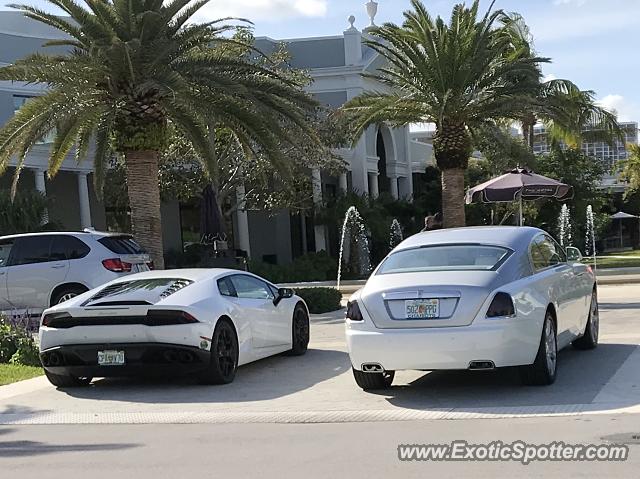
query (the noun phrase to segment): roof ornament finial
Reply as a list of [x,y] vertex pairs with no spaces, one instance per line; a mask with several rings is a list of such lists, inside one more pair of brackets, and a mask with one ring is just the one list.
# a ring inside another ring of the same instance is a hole
[[374,1],[375,0],[370,0],[369,2],[365,4],[367,13],[370,19],[370,27],[374,27],[376,26],[375,21],[375,17],[377,13],[378,6],[378,2]]
[[350,29],[355,29],[354,22],[355,24],[356,18],[354,15],[350,15],[348,18],[348,21],[350,25]]

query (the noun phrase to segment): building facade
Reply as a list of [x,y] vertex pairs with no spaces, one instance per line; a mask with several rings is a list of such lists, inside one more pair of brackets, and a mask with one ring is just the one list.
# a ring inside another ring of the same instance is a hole
[[[70,228],[77,229],[94,225],[104,226],[104,214],[99,206],[90,181],[92,167],[89,163],[77,165],[71,156],[64,161],[58,176],[51,180],[46,177],[49,148],[52,137],[46,137],[31,150],[25,160],[25,167],[21,175],[19,186],[19,190],[32,189],[40,191],[49,198],[49,219]],[[0,65],[10,64],[17,59],[34,52],[42,50],[42,44],[47,41],[63,38],[58,31],[25,18],[20,12],[0,12]],[[37,85],[28,85],[23,83],[0,81],[0,124],[5,123],[23,103],[32,97],[42,94],[43,88]],[[11,167],[0,179],[0,189],[9,189],[15,169]],[[60,53],[60,48],[50,47],[49,52]],[[13,159],[10,165],[16,165]]]
[[[624,185],[619,182],[616,174],[619,169],[617,163],[627,159],[628,155],[625,145],[630,143],[633,144],[638,144],[638,122],[619,122],[624,135],[624,141],[617,140],[611,145],[603,141],[594,142],[584,141],[581,147],[583,153],[598,160],[606,170],[605,176],[602,181],[602,186],[616,190],[624,189]],[[551,147],[547,131],[543,125],[539,125],[534,128],[534,153],[539,154],[545,154],[549,152]]]
[[[412,174],[422,171],[431,157],[431,146],[411,139],[408,127],[396,128],[381,125],[369,127],[353,148],[340,149],[336,152],[344,159],[347,171],[336,178],[318,169],[311,171],[314,203],[319,204],[340,192],[355,191],[375,197],[384,192],[396,198],[410,198],[413,190]],[[355,28],[355,18],[350,17],[348,28],[339,36],[279,40],[263,37],[256,39],[256,47],[266,53],[275,50],[281,42],[285,44],[291,56],[291,66],[308,70],[313,81],[307,90],[322,104],[336,108],[366,91],[384,91],[385,86],[363,75],[375,72],[383,63],[383,58],[362,43],[368,34]],[[67,230],[92,226],[98,229],[107,229],[109,225],[104,205],[99,202],[92,186],[92,160],[77,165],[71,154],[64,162],[57,176],[49,180],[46,175],[50,137],[45,139],[28,154],[19,185],[21,189],[37,189],[49,198],[49,218]],[[312,219],[304,215],[293,215],[287,210],[272,212],[238,210],[233,217],[235,247],[248,253],[252,258],[277,263],[286,263],[299,254],[324,250],[331,252],[334,246],[326,228],[321,225],[314,225]],[[57,47],[42,47],[49,40],[62,38],[62,34],[56,30],[26,18],[16,12],[0,12],[0,64],[8,64],[33,52],[61,52]],[[44,93],[44,86],[0,81],[0,124],[4,123],[29,98]],[[163,234],[166,249],[183,249],[183,218],[189,217],[190,211],[181,211],[182,206],[176,202],[164,202],[163,207]],[[13,171],[12,167],[0,179],[0,187],[8,189]],[[237,193],[240,199],[243,195],[241,189]]]

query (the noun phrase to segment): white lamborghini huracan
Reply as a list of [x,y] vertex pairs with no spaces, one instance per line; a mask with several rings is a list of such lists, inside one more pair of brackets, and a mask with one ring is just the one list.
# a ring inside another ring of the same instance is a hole
[[40,329],[40,357],[49,381],[57,387],[71,387],[89,384],[94,377],[195,374],[205,384],[219,384],[232,382],[238,366],[273,355],[285,352],[295,355],[305,354],[309,340],[309,316],[306,303],[289,288],[280,288],[253,274],[235,270],[217,269],[184,269],[146,272],[124,277],[87,292],[44,311]]

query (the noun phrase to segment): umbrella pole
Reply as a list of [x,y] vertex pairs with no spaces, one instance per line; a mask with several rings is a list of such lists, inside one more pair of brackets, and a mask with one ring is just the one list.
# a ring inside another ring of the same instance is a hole
[[519,202],[519,226],[523,226],[523,204],[522,195],[520,195]]
[[620,246],[621,251],[623,248],[623,242],[622,225],[622,220],[619,220],[619,228]]

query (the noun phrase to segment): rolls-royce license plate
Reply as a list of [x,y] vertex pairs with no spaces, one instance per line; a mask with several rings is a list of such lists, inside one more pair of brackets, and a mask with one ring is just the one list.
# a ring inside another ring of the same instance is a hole
[[406,300],[405,305],[406,319],[431,319],[439,317],[439,299],[431,298],[433,299]]

